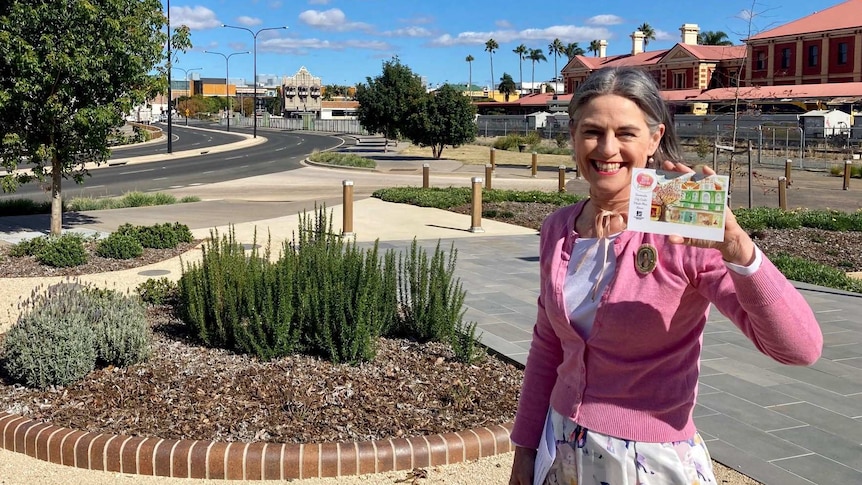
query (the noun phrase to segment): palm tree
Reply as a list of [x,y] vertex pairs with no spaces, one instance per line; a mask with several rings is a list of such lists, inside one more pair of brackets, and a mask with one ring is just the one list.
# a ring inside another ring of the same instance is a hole
[[585,51],[579,46],[577,42],[573,42],[566,45],[564,52],[569,61],[576,56],[585,54]]
[[655,31],[649,24],[645,22],[636,29],[640,31],[644,34],[644,49],[648,45],[650,40],[656,40],[656,35]]
[[538,62],[547,60],[543,53],[542,49],[530,49],[527,57],[532,61],[531,94],[535,88],[534,82],[535,76],[535,63]]
[[734,45],[726,33],[722,31],[705,31],[698,34],[698,43],[702,45],[729,46]]
[[493,62],[493,53],[499,48],[499,44],[492,38],[485,43],[485,51],[489,52],[490,60],[491,77],[492,85],[492,89],[491,98],[494,99],[494,85]]
[[523,90],[523,73],[522,64],[525,59],[528,52],[527,48],[523,43],[513,50],[514,53],[518,54],[519,58],[520,83],[521,90]]
[[509,102],[510,95],[516,92],[516,86],[510,74],[504,72],[500,80],[499,89],[505,96],[505,100]]
[[557,60],[559,56],[565,54],[565,47],[559,38],[555,38],[552,43],[548,45],[548,49],[549,55],[554,56],[554,73],[553,80],[556,86],[557,79],[559,74],[557,67]]
[[468,87],[470,99],[472,99],[473,98],[472,93],[473,93],[472,86],[472,61],[474,61],[475,60],[473,56],[468,54],[465,59],[465,60],[468,64],[469,68]]
[[600,52],[601,48],[600,40],[592,40],[588,49],[589,53],[593,53],[594,57],[598,56],[599,52]]

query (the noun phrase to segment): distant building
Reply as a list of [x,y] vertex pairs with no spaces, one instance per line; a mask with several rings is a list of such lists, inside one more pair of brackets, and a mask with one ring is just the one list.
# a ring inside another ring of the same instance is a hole
[[300,117],[303,115],[312,115],[316,118],[320,117],[322,105],[321,104],[321,91],[322,85],[321,78],[314,76],[303,66],[297,72],[294,76],[285,76],[282,81],[283,105],[283,115],[287,117]]

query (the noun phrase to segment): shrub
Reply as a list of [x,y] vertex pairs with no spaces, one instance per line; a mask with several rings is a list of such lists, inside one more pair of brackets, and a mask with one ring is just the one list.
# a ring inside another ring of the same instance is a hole
[[128,234],[113,233],[98,243],[96,250],[96,254],[104,258],[123,259],[131,259],[141,256],[143,252],[143,248],[140,242],[134,237]]
[[139,300],[111,291],[85,290],[82,295],[85,300],[89,300],[85,306],[95,334],[94,340],[97,359],[104,364],[124,367],[144,361],[150,356],[152,337],[144,308]]
[[353,154],[327,151],[325,152],[316,151],[309,156],[309,159],[314,162],[342,166],[348,166],[366,168],[376,168],[376,162],[372,159]]
[[700,160],[704,160],[709,154],[713,152],[713,142],[706,137],[702,136],[698,136],[695,141],[695,152]]
[[554,140],[556,144],[557,148],[567,148],[569,144],[568,136],[564,133],[559,133],[554,136]]
[[36,256],[48,243],[48,236],[40,236],[28,240],[24,240],[14,245],[10,251],[10,255],[18,257],[27,256]]
[[174,303],[178,296],[178,287],[177,283],[172,281],[165,277],[159,278],[149,278],[135,289],[143,302],[153,305],[162,305]]
[[[430,188],[407,187],[383,188],[375,191],[372,196],[388,202],[405,203],[425,207],[447,209],[471,203],[471,189],[466,187]],[[559,205],[566,205],[574,203],[584,198],[576,194],[553,192],[546,192],[538,190],[524,191],[497,189],[482,191],[483,202],[530,202],[549,203]]]
[[805,259],[784,254],[769,255],[773,263],[788,279],[811,284],[853,292],[862,293],[862,281],[850,277],[844,272],[838,269],[810,261]]
[[48,238],[47,243],[40,249],[36,255],[37,260],[41,263],[49,266],[58,267],[71,267],[80,265],[86,263],[87,259],[87,253],[84,247],[83,239],[80,235],[69,233],[56,237]]
[[500,150],[515,150],[521,142],[521,137],[516,134],[509,134],[503,137],[498,137],[493,143],[493,148]]
[[89,321],[86,312],[82,311],[80,299],[76,297],[77,285],[67,283],[49,287],[45,294],[38,294],[28,303],[29,307],[7,333],[3,346],[3,368],[13,380],[30,387],[45,388],[52,385],[66,385],[81,378],[94,369],[96,360],[95,341],[93,327]]
[[190,230],[187,225],[176,222],[172,224],[169,223],[157,224],[150,226],[134,226],[127,223],[120,226],[115,232],[120,234],[132,236],[139,241],[144,248],[165,249],[174,248],[181,243],[187,243],[193,241],[193,237]]

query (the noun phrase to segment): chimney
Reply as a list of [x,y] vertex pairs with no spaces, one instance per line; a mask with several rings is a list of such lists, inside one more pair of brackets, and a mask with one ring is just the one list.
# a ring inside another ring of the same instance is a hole
[[644,34],[641,30],[637,30],[631,34],[632,44],[632,49],[631,54],[636,55],[643,52]]
[[696,24],[684,24],[680,27],[681,37],[681,43],[688,45],[697,45],[698,43],[699,26]]
[[598,57],[602,58],[607,56],[606,55],[607,41],[603,39],[599,41],[599,50]]

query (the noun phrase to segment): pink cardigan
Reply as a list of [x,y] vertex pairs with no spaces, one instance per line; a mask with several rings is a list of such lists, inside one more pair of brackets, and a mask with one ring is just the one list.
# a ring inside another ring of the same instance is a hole
[[[808,303],[766,257],[757,272],[747,277],[728,270],[717,250],[695,248],[668,243],[666,236],[625,231],[612,243],[617,259],[617,273],[601,297],[593,327],[586,341],[573,329],[564,307],[563,287],[567,266],[575,239],[574,222],[585,202],[557,210],[542,225],[540,245],[540,292],[537,317],[520,400],[511,439],[518,445],[537,448],[549,404],[558,412],[571,417],[582,426],[618,438],[649,442],[683,441],[695,434],[692,413],[696,397],[702,336],[711,302],[727,317],[765,354],[784,364],[810,365],[820,357],[823,335]],[[658,266],[646,276],[636,271],[636,253],[642,244],[654,245],[658,251]]]

